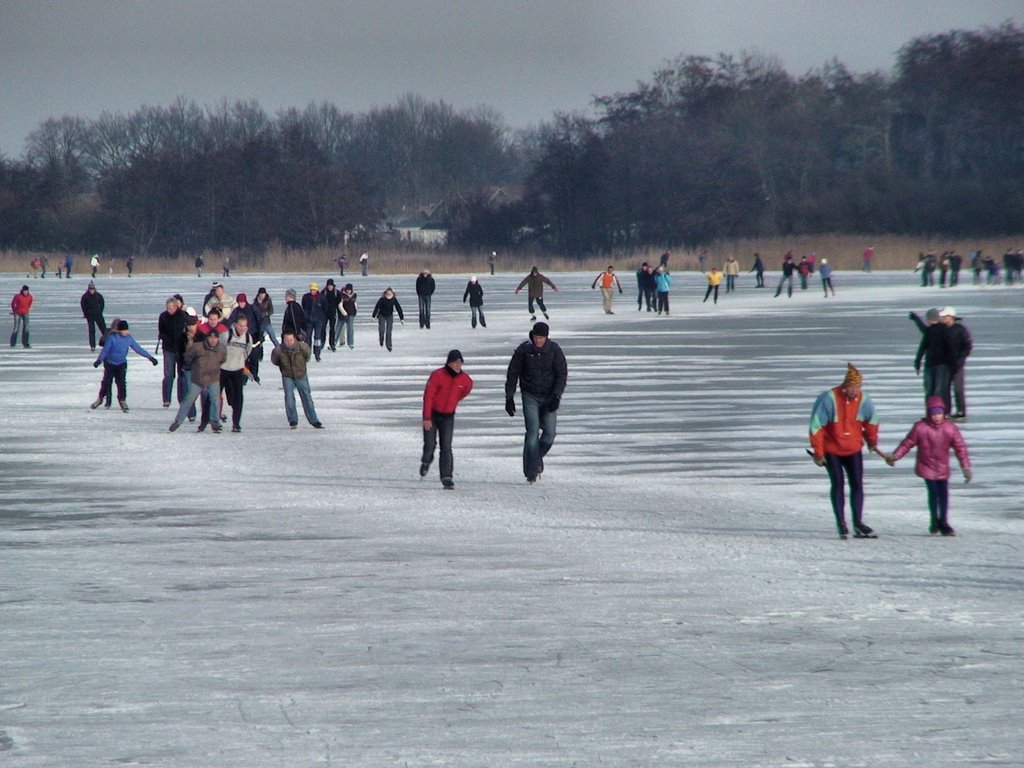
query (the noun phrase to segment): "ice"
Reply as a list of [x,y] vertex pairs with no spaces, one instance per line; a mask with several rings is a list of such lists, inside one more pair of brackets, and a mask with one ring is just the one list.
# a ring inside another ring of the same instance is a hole
[[[287,428],[277,370],[264,361],[261,387],[248,385],[242,435],[166,431],[174,413],[160,407],[159,369],[132,355],[128,375],[130,413],[88,409],[99,383],[77,302],[88,280],[0,278],[5,298],[27,281],[35,292],[31,350],[0,348],[0,487],[0,764],[14,766],[656,766],[1020,766],[1024,745],[1019,713],[1024,688],[1024,567],[1021,560],[1024,289],[920,289],[911,274],[835,274],[837,298],[822,299],[817,287],[778,299],[741,278],[739,292],[701,305],[704,280],[694,273],[677,273],[668,318],[636,311],[631,276],[607,317],[589,273],[553,275],[562,292],[547,292],[552,338],[564,347],[571,368],[554,447],[541,482],[528,487],[521,468],[522,420],[503,413],[504,367],[529,328],[525,296],[511,293],[521,275],[481,276],[489,328],[472,330],[462,292],[468,276],[439,276],[431,331],[417,329],[414,275],[353,277],[362,307],[355,345],[310,364],[313,395],[326,431]],[[882,536],[876,541],[837,540],[824,476],[804,455],[809,409],[818,392],[841,381],[848,360],[859,366],[882,418],[882,449],[891,450],[919,416],[924,401],[911,364],[920,335],[905,313],[947,303],[957,306],[976,342],[967,373],[970,419],[962,425],[975,465],[975,482],[951,484],[955,539],[928,537],[924,488],[909,457],[892,469],[875,457],[866,460],[867,520]],[[459,409],[455,435],[456,492],[442,491],[435,467],[418,479],[421,387],[452,346],[460,349],[477,387]],[[188,276],[99,277],[108,317],[126,317],[140,343],[154,349],[156,317],[174,291],[197,306],[211,281]],[[394,285],[407,316],[390,355],[377,345],[371,307],[386,285]],[[239,275],[224,281],[231,293],[267,286],[281,314],[284,290],[328,275]]]

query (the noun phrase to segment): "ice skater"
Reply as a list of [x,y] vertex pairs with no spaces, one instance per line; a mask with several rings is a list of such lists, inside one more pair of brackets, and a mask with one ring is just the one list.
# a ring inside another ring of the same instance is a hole
[[540,273],[537,266],[533,266],[530,273],[522,280],[514,290],[516,296],[525,285],[528,289],[528,306],[531,322],[536,321],[535,302],[547,320],[549,316],[543,299],[544,285],[550,286],[556,292],[560,291],[552,281]]
[[463,304],[468,300],[471,311],[471,327],[476,328],[479,320],[480,325],[485,328],[487,327],[483,309],[483,290],[476,276],[471,276],[464,291]]
[[380,346],[386,346],[387,351],[392,351],[392,334],[394,313],[398,314],[400,323],[404,326],[404,313],[395,293],[392,288],[388,287],[377,302],[371,316],[378,321],[379,338]]
[[26,349],[30,349],[29,317],[34,298],[30,291],[28,285],[23,285],[21,289],[11,300],[11,311],[14,318],[14,324],[10,339],[10,347],[15,348],[20,333],[22,346]]
[[306,418],[313,428],[322,430],[323,426],[317,417],[307,374],[307,365],[311,357],[310,345],[298,340],[293,330],[282,331],[281,344],[271,352],[271,362],[281,370],[286,414],[290,428],[297,429],[298,418],[295,401],[295,391],[298,390]]
[[830,290],[833,297],[836,296],[832,282],[832,276],[833,270],[827,259],[823,258],[819,269],[819,273],[822,283],[825,298],[828,298]]
[[98,357],[94,363],[94,367],[104,366],[104,373],[98,397],[89,407],[96,410],[105,400],[109,401],[112,383],[116,382],[118,404],[123,412],[129,411],[126,399],[127,356],[129,351],[133,351],[149,360],[153,366],[159,365],[157,359],[147,351],[130,335],[128,322],[120,319],[112,332],[108,334]]
[[705,303],[713,293],[713,303],[717,304],[719,288],[723,275],[717,266],[712,266],[711,270],[706,274],[707,284],[707,288],[702,303]]
[[962,470],[965,482],[972,480],[972,471],[966,444],[957,426],[946,418],[946,407],[941,397],[931,396],[927,402],[926,416],[914,424],[904,439],[892,454],[881,454],[891,467],[916,445],[917,449],[915,472],[926,483],[930,521],[929,534],[939,533],[944,536],[955,536],[955,531],[948,521],[948,485],[950,474],[949,450],[953,449]]
[[602,297],[603,309],[606,314],[614,314],[612,308],[613,288],[617,286],[619,295],[623,293],[622,287],[618,277],[615,274],[613,265],[609,265],[604,272],[600,273],[595,279],[592,284],[592,289],[596,289],[600,282]]
[[456,409],[459,402],[471,393],[474,381],[463,369],[463,356],[459,350],[453,349],[448,352],[445,366],[433,371],[429,378],[424,391],[422,416],[423,438],[423,449],[419,471],[420,477],[425,477],[433,460],[436,447],[440,439],[440,478],[443,487],[448,490],[454,489],[452,444]]
[[97,290],[94,282],[90,280],[86,291],[80,299],[80,308],[87,323],[89,344],[92,351],[96,351],[96,329],[99,328],[101,339],[107,335],[107,327],[103,316],[105,301],[102,295]]

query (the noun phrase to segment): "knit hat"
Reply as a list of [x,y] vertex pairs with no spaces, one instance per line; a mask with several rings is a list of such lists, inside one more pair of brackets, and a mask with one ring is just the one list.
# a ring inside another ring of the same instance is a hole
[[28,285],[23,285],[21,289],[20,289],[22,292],[30,290]]
[[261,294],[265,294],[267,293],[266,288],[262,286],[258,288],[257,295],[258,296]]
[[345,287],[344,285],[344,290],[349,290],[349,291],[353,290],[353,284],[351,283],[346,283]]
[[851,386],[860,387],[863,380],[863,376],[853,364],[848,362],[847,372],[841,387],[846,388]]
[[125,320],[121,320],[117,323],[116,330],[119,331],[125,331],[129,330],[129,323]]
[[241,303],[248,303],[247,297],[245,293],[240,293],[236,295],[236,302]]
[[535,337],[541,337],[548,338],[550,331],[548,324],[543,322],[537,322],[532,328],[531,335]]
[[286,297],[296,298],[296,293],[295,289],[291,288],[288,288],[285,293]]
[[471,275],[469,282],[472,283],[476,283],[477,281],[477,276],[473,275],[472,277]]
[[456,361],[463,361],[463,357],[461,353],[458,349],[453,349],[449,351],[447,357],[446,364]]
[[333,279],[333,278],[329,278],[326,282],[325,287],[333,287],[337,285]]
[[88,284],[87,288],[94,288],[96,287],[94,281],[90,280],[90,281]]
[[940,310],[936,308],[932,308],[926,311],[925,316],[926,321],[930,322],[934,322],[938,320],[940,315]]
[[926,402],[926,410],[928,417],[937,413],[941,413],[945,414],[946,410],[944,400],[939,396],[930,396]]
[[317,291],[319,290],[319,286],[317,282],[311,282],[309,287],[310,291]]

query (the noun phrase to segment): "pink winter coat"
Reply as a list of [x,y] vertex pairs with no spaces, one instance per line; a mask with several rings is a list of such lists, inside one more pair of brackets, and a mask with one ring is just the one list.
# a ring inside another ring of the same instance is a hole
[[962,468],[970,468],[970,463],[967,448],[962,436],[956,425],[946,420],[937,425],[926,418],[915,423],[905,438],[893,453],[895,459],[903,458],[916,444],[918,448],[915,466],[915,474],[926,480],[944,480],[950,477],[949,451],[952,447]]

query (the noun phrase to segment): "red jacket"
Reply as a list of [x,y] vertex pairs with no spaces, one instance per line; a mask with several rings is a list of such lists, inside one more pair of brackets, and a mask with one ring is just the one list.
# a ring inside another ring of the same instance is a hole
[[861,453],[865,441],[871,449],[877,445],[879,424],[871,399],[862,393],[855,399],[847,398],[840,386],[819,394],[812,410],[809,432],[810,441],[815,458],[822,458],[826,453],[845,456]]
[[458,403],[472,391],[473,381],[469,375],[464,372],[456,373],[446,365],[432,372],[425,388],[423,402],[423,420],[432,419],[432,413],[454,414]]
[[20,292],[13,297],[11,303],[11,307],[14,314],[23,316],[28,314],[33,301],[33,296],[30,294],[24,294]]
[[904,439],[893,453],[895,459],[903,458],[916,444],[918,450],[915,465],[915,472],[918,476],[928,480],[944,480],[950,477],[949,452],[952,447],[962,468],[970,468],[970,463],[966,445],[960,432],[956,425],[947,420],[937,425],[926,418],[916,422]]

